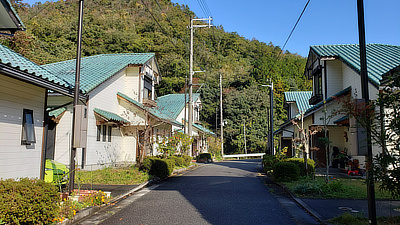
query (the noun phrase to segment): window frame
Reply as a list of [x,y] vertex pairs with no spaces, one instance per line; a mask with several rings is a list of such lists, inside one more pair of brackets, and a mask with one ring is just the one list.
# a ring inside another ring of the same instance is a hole
[[107,138],[108,142],[111,142],[112,130],[112,126],[108,126],[108,140]]
[[103,125],[97,125],[97,130],[96,141],[100,142],[101,140],[101,133],[102,129],[101,126]]
[[36,143],[35,129],[34,122],[33,110],[27,109],[23,109],[22,131],[21,140],[21,144],[24,145],[30,145]]
[[107,126],[105,125],[103,125],[103,130],[102,128],[103,134],[102,142],[106,142],[107,140]]

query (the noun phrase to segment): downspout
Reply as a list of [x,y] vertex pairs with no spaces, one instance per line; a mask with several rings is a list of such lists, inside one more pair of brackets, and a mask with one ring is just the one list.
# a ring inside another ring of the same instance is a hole
[[46,87],[45,92],[44,110],[43,125],[43,130],[42,147],[41,158],[40,175],[40,179],[43,180],[44,180],[45,176],[45,171],[46,153],[47,142],[48,130],[48,120],[49,118],[47,110],[48,93],[48,89]]

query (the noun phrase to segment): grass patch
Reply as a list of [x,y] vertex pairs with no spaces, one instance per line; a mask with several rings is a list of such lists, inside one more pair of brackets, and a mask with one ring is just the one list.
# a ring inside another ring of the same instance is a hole
[[98,170],[90,171],[77,171],[75,177],[75,182],[83,184],[85,183],[102,184],[117,184],[124,185],[139,184],[144,182],[150,179],[150,176],[146,173],[138,170],[136,167],[133,166],[129,168],[106,168]]
[[[355,225],[353,224],[362,225],[367,225],[369,224],[368,219],[364,217],[360,214],[351,214],[347,212],[338,217],[336,217],[327,221],[329,223],[337,225]],[[400,217],[378,217],[377,220],[377,224],[380,225],[396,225],[400,224]]]
[[[325,177],[317,177],[314,179],[308,179],[304,178],[297,181],[287,182],[283,183],[286,187],[290,189],[292,193],[299,197],[324,198],[335,198],[358,199],[367,199],[367,188],[366,181],[362,179],[343,178],[337,179],[330,178],[328,185],[325,182]],[[375,191],[376,199],[393,199],[389,192],[383,192],[379,190],[379,183],[375,183]]]

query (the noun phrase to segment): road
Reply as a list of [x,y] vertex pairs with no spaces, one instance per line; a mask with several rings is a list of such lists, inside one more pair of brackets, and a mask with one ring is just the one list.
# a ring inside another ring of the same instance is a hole
[[[298,224],[291,215],[270,192],[257,171],[256,166],[260,164],[260,160],[242,160],[238,161],[229,161],[207,164],[183,174],[171,177],[157,185],[152,186],[128,198],[120,209],[108,212],[108,218],[101,222],[102,225],[121,224],[240,224],[283,224],[287,225]],[[89,223],[96,223],[94,220]]]

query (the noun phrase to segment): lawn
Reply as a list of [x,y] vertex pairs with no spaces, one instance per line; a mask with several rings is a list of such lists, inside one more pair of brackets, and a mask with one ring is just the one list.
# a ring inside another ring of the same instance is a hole
[[[358,199],[367,199],[367,188],[366,181],[362,179],[342,178],[330,178],[329,182],[327,185],[324,177],[317,177],[314,179],[301,179],[297,181],[283,183],[286,187],[290,189],[292,193],[299,197],[324,198],[335,198]],[[375,183],[375,191],[376,199],[393,199],[388,192],[379,190],[379,183]]]
[[90,171],[77,171],[75,178],[75,183],[88,184],[88,183],[99,184],[117,184],[124,185],[139,184],[149,180],[150,176],[146,173],[138,170],[136,167],[133,166],[128,168],[106,168],[98,170]]

